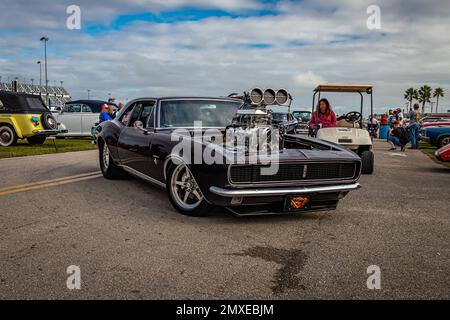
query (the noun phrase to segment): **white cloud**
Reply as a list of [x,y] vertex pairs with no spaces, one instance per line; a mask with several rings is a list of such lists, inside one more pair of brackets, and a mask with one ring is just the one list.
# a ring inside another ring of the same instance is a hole
[[296,84],[300,86],[309,88],[313,88],[319,84],[323,84],[326,82],[324,78],[318,75],[313,73],[312,71],[308,71],[308,72],[295,75],[293,78],[295,83]]

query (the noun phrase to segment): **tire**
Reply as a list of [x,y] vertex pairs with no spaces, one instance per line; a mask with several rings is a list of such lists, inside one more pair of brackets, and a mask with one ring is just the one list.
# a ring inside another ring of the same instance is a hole
[[0,146],[6,147],[15,145],[17,143],[18,137],[13,127],[9,125],[0,125]]
[[169,199],[173,207],[182,214],[190,216],[199,217],[206,216],[208,212],[213,208],[206,200],[196,182],[189,168],[184,164],[179,164],[177,165],[172,165],[169,169],[166,182],[166,187]]
[[102,142],[99,146],[99,157],[100,167],[103,175],[105,179],[115,180],[119,179],[124,178],[126,174],[125,173],[122,169],[115,164],[113,160],[109,151],[109,149],[106,143]]
[[439,148],[446,146],[448,144],[450,144],[450,136],[447,136],[440,138],[438,143],[438,147],[441,147]]
[[41,118],[43,124],[46,130],[47,129],[51,130],[55,130],[58,128],[58,124],[56,120],[53,116],[52,114],[47,112],[48,113],[44,113]]
[[362,163],[362,171],[361,169],[362,174],[372,174],[374,170],[374,155],[372,151],[365,150],[367,151],[363,151],[360,157],[361,157]]
[[43,144],[46,140],[46,136],[31,136],[33,137],[28,137],[27,140],[30,145]]

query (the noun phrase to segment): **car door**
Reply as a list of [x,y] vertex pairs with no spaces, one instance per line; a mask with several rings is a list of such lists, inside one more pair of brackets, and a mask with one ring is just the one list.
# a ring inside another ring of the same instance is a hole
[[63,124],[68,131],[66,135],[80,135],[82,131],[81,118],[81,104],[67,104],[59,115],[57,119],[59,123]]
[[99,114],[94,113],[92,109],[89,105],[83,104],[82,107],[80,116],[81,118],[81,134],[85,136],[90,136],[91,134],[91,129],[96,125],[94,124],[99,122]]
[[[135,103],[127,124],[122,130],[119,137],[118,146],[118,153],[121,164],[148,176],[151,176],[152,169],[150,152],[152,139],[154,135],[153,129],[148,127],[147,123],[150,116],[154,110],[155,101],[151,100],[152,101],[140,101]],[[143,127],[137,127],[137,121],[140,121],[143,125]]]

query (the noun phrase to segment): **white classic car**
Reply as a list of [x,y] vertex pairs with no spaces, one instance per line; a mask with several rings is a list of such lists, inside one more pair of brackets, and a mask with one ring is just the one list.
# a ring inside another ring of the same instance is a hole
[[[79,100],[66,103],[62,110],[53,112],[53,114],[59,124],[59,129],[67,130],[67,132],[57,136],[61,137],[87,137],[91,136],[91,130],[99,121],[99,117],[101,110],[101,104],[109,104],[105,101],[97,100]],[[118,107],[113,104],[114,109]]]

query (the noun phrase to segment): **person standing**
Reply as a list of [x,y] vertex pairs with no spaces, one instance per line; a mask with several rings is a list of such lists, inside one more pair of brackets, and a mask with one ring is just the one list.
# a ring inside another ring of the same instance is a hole
[[117,106],[118,106],[116,111],[115,111],[113,115],[113,119],[116,118],[117,115],[123,107],[123,103],[120,101],[119,101]]
[[419,104],[415,103],[417,104],[414,104],[413,110],[410,111],[408,115],[409,119],[408,133],[411,140],[411,149],[418,149],[419,133],[421,115],[419,109]]
[[108,110],[109,109],[107,105],[106,104],[102,104],[101,107],[101,112],[99,116],[99,123],[101,123],[105,121],[109,121],[112,120],[111,116],[109,115]]

